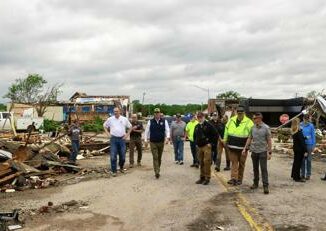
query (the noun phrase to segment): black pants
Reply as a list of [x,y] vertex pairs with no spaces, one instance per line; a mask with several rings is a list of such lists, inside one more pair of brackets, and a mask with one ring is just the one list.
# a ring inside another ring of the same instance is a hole
[[212,160],[212,163],[215,164],[217,160],[217,143],[218,145],[217,141],[215,143],[214,141],[211,145],[213,146],[211,146],[212,150],[211,152],[212,154],[212,158],[211,156]]
[[294,161],[293,161],[291,177],[294,179],[292,180],[300,180],[301,176],[300,175],[300,171],[304,156],[304,153],[300,151],[301,152],[298,152],[294,151]]
[[192,141],[190,141],[190,146],[193,159],[193,164],[199,164],[198,155],[197,150],[196,143]]
[[263,186],[267,186],[269,185],[268,181],[268,177],[267,160],[267,152],[257,153],[252,152],[251,158],[252,158],[253,167],[254,177],[254,184],[258,185],[259,181],[259,165],[260,165],[262,177]]

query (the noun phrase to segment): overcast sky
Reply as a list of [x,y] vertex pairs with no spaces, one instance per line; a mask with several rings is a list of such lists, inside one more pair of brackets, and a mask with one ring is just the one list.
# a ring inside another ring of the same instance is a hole
[[296,93],[301,96],[312,90],[321,90],[326,87],[326,0],[275,0],[271,1],[253,0],[202,1],[194,0],[166,0],[162,1],[144,0],[19,0],[2,1],[0,3],[0,91],[3,95],[14,79],[26,77],[28,73],[39,73],[51,83],[64,83],[62,99],[67,99],[76,91],[102,95],[129,95],[134,99],[142,99],[142,93],[146,92],[145,103],[199,103],[207,101],[207,88],[212,98],[222,91],[235,90],[247,97],[264,98],[287,98],[294,97]]

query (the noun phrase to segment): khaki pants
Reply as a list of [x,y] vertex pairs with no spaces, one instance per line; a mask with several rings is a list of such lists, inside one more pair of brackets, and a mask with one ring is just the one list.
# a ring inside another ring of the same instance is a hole
[[240,150],[230,149],[229,155],[231,163],[231,179],[235,179],[241,181],[243,180],[243,176],[245,167],[245,164],[247,156],[243,156],[242,154],[242,150]]
[[211,178],[211,161],[212,157],[211,152],[211,146],[207,145],[198,148],[198,153],[200,168],[200,178],[204,178],[208,180]]
[[164,147],[164,142],[150,142],[150,146],[153,157],[153,165],[155,174],[159,174],[160,173],[160,169],[162,157],[162,155]]
[[137,163],[141,163],[142,157],[142,143],[141,138],[137,139],[130,139],[129,146],[129,162],[132,166],[134,163],[134,151],[135,147],[136,147],[138,155],[137,158]]
[[218,144],[217,150],[218,148],[217,155],[218,153],[216,164],[216,165],[219,169],[222,161],[222,157],[223,149],[225,150],[226,162],[228,167],[228,163],[230,162],[229,151],[229,149],[228,148],[223,146],[223,143],[219,141]]

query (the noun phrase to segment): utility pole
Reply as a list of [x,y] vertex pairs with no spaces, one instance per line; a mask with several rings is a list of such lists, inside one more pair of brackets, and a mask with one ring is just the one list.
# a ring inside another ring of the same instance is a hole
[[209,101],[210,97],[210,93],[209,88],[204,88],[197,85],[193,85],[193,86],[206,92],[207,92],[207,96],[208,98],[207,103]]
[[142,102],[142,106],[144,104],[144,100],[146,93],[147,92],[143,92]]

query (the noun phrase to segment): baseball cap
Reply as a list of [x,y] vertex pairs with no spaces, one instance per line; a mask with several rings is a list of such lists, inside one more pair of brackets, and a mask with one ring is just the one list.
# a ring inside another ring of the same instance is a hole
[[160,113],[160,109],[159,108],[155,108],[154,111],[154,113]]
[[239,106],[237,109],[237,112],[243,113],[244,111],[244,107],[243,106]]
[[180,118],[181,116],[180,112],[179,114],[178,112],[176,115],[177,118]]

